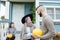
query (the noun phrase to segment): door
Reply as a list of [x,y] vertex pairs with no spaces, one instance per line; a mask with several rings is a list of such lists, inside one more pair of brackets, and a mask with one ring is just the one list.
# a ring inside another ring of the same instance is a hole
[[19,33],[20,35],[19,31],[20,32],[23,25],[21,22],[21,20],[24,15],[24,4],[13,4],[13,8],[12,17],[12,21],[14,22],[16,29],[18,32],[17,34],[16,32],[16,40],[20,40],[20,36]]

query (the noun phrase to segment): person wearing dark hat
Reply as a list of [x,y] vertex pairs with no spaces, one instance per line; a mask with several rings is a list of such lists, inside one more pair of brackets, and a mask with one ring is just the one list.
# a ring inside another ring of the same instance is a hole
[[34,38],[32,36],[32,32],[35,27],[32,22],[32,18],[33,18],[32,14],[29,14],[27,15],[22,18],[22,22],[24,25],[22,29],[21,36],[22,40],[34,40]]

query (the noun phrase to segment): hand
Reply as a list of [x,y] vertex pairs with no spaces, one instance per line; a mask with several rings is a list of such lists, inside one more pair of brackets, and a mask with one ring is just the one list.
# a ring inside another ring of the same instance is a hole
[[37,37],[34,35],[31,36],[36,39]]
[[42,36],[38,35],[32,35],[33,38],[40,38]]
[[40,35],[36,35],[37,39],[38,38],[42,37]]

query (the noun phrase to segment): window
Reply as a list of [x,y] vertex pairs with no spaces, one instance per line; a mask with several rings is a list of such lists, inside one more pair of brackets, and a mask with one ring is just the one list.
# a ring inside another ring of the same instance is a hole
[[54,19],[54,8],[45,8],[47,9],[47,13]]
[[60,19],[60,8],[56,8],[56,19]]
[[5,21],[9,19],[9,12],[8,14],[9,9],[7,8],[6,7],[6,3],[5,2],[1,2],[0,4],[0,21],[2,21],[1,17],[2,19],[2,17],[6,18],[3,20]]
[[51,6],[53,7],[46,7],[46,12],[55,20],[59,20],[60,18],[60,8],[59,7],[55,7]]

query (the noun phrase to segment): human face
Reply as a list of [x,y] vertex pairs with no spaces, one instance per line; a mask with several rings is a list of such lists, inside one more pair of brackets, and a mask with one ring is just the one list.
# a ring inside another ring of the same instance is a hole
[[42,13],[40,9],[40,6],[37,10],[38,15],[41,17],[42,17]]
[[39,16],[40,13],[40,8],[39,8],[36,10]]
[[30,17],[28,17],[27,22],[27,23],[31,23],[32,22]]
[[11,24],[12,29],[14,26],[14,24]]

